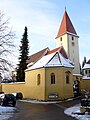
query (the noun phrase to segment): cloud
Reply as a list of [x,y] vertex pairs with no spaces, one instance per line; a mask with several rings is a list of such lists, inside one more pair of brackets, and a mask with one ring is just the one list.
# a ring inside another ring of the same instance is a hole
[[[6,11],[7,13],[11,18],[11,20],[10,21],[13,27],[17,32],[22,33],[24,28],[24,26],[26,26],[30,29],[30,33],[38,34],[42,35],[47,36],[56,32],[55,30],[57,29],[56,27],[57,25],[55,21],[56,21],[53,15],[51,15],[51,13],[53,9],[53,6],[55,10],[55,7],[53,3],[46,0],[37,0],[25,2],[26,1],[22,0],[22,4],[21,2],[17,0],[13,1],[10,0],[7,5],[6,7],[6,3],[5,0],[3,2],[1,1],[0,0],[1,4],[0,2],[1,6],[0,4],[1,9],[5,9],[5,13]],[[49,11],[48,13],[47,15],[47,11]]]

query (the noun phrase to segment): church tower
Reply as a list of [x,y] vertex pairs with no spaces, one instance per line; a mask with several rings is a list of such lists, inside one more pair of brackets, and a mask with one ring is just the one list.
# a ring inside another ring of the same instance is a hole
[[80,73],[79,57],[79,50],[78,39],[79,37],[76,32],[70,19],[68,15],[66,10],[65,10],[61,24],[56,38],[56,43],[57,47],[63,46],[69,58],[74,64],[75,68],[74,67],[73,73],[78,74],[76,73]]

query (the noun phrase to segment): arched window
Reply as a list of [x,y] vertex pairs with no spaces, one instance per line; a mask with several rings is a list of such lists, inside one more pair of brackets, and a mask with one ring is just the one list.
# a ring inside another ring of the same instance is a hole
[[38,74],[37,77],[37,85],[40,85],[40,74]]
[[69,84],[70,80],[69,82],[69,75],[67,73],[66,78],[66,84]]
[[68,71],[66,73],[66,84],[69,84],[70,82],[70,73],[72,72]]
[[51,84],[55,84],[55,74],[53,73],[51,73]]

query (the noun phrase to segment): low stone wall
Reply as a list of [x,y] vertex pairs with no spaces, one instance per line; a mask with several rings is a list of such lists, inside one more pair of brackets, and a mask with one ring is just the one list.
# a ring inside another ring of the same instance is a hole
[[29,85],[28,85],[24,82],[20,82],[22,83],[3,83],[1,84],[2,88],[2,91],[6,93],[20,92],[22,92],[23,96],[23,98],[29,98],[41,100],[44,100],[44,96],[42,90],[38,88],[40,87],[34,87],[33,85],[33,87]]
[[86,80],[88,79],[80,81],[81,90],[83,90],[90,91],[90,79]]
[[20,83],[3,83],[1,84],[2,88],[2,91],[6,93],[20,92],[24,93],[23,94],[23,97],[26,98],[27,96],[26,92],[27,94],[28,91],[27,90],[24,82]]

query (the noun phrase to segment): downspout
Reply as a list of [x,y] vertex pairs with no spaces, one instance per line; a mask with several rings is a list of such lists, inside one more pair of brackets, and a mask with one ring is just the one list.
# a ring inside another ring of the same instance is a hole
[[46,99],[46,68],[44,68],[44,102]]

